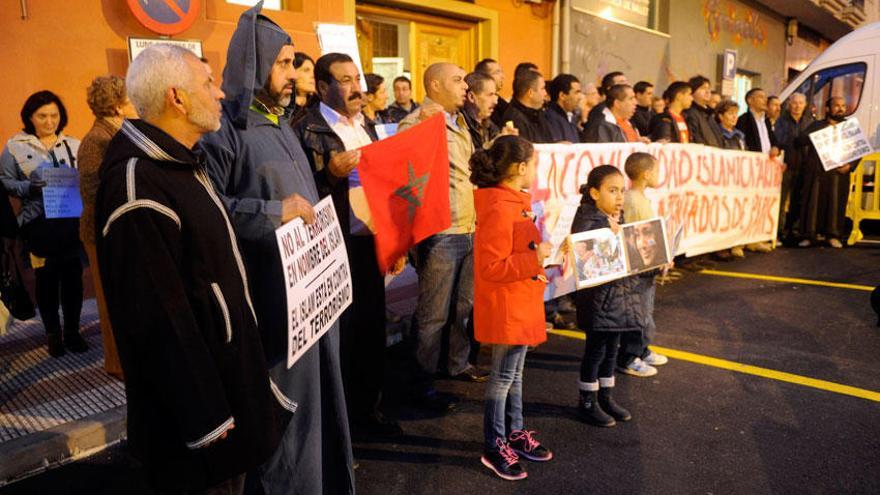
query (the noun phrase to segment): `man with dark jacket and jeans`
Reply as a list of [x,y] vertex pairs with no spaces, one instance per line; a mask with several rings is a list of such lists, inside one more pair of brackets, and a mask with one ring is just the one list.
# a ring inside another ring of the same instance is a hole
[[550,83],[548,92],[550,98],[550,102],[545,112],[546,119],[550,127],[552,142],[563,142],[576,143],[580,142],[579,132],[575,119],[575,112],[582,97],[580,82],[576,77],[570,74],[558,74]]
[[149,482],[164,493],[241,494],[244,487],[244,473],[261,465],[275,450],[288,417],[273,395],[242,259],[227,213],[208,179],[202,154],[194,148],[203,134],[220,129],[220,101],[224,94],[215,85],[209,68],[189,51],[176,46],[158,45],[145,49],[130,65],[126,83],[128,93],[142,120],[126,120],[107,148],[96,200],[96,241],[109,312],[126,381],[128,445],[144,464]]
[[[315,78],[319,104],[311,107],[304,118],[297,122],[294,129],[309,160],[321,197],[331,195],[341,225],[349,259],[353,288],[352,303],[340,320],[340,335],[344,383],[353,433],[396,434],[402,432],[395,421],[387,419],[380,409],[384,379],[385,331],[385,304],[384,275],[378,267],[369,209],[365,200],[357,168],[352,168],[346,176],[337,176],[321,165],[335,159],[357,164],[360,157],[359,149],[378,139],[373,125],[366,122],[361,109],[364,97],[361,91],[357,66],[349,56],[341,53],[328,53],[315,62]],[[406,258],[400,259],[394,271],[401,271]]]
[[711,81],[703,76],[698,75],[691,78],[688,82],[692,92],[693,100],[691,107],[683,111],[688,130],[690,142],[720,148],[724,147],[720,128],[714,117],[714,111],[708,106],[711,98]]
[[524,70],[514,81],[514,97],[504,114],[502,120],[504,122],[511,121],[519,131],[519,135],[532,143],[550,143],[554,141],[543,108],[546,92],[544,78],[537,72],[530,70]]

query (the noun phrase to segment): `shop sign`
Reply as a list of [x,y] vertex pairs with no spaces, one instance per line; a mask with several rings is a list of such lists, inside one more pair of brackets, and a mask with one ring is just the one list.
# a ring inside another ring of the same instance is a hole
[[718,41],[722,31],[729,33],[734,43],[738,44],[745,40],[750,42],[754,47],[764,47],[767,43],[767,30],[758,13],[754,10],[742,7],[738,8],[734,3],[717,0],[705,0],[702,11],[711,40]]

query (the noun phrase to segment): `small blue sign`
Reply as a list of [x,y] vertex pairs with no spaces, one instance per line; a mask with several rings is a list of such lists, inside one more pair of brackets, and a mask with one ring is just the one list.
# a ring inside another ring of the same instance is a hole
[[725,49],[723,56],[722,79],[731,81],[735,79],[737,64],[736,65],[737,54],[736,50],[730,49]]

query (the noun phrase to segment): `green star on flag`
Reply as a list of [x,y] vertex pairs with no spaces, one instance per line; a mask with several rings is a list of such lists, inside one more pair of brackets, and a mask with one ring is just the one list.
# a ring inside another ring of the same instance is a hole
[[380,271],[384,273],[413,246],[425,239],[449,228],[451,224],[448,145],[445,120],[441,111],[425,120],[392,136],[361,148],[361,157],[358,167],[364,194],[372,217],[375,236],[376,256]]
[[423,175],[417,176],[412,163],[409,159],[407,162],[408,170],[408,182],[395,190],[394,194],[408,202],[408,219],[411,223],[414,218],[417,208],[421,207],[424,196],[425,186],[430,178],[430,172],[427,172]]

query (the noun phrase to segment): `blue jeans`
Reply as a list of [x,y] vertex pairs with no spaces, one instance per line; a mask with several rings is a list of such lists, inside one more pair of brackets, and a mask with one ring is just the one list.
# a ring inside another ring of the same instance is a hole
[[514,431],[523,429],[522,386],[522,379],[524,364],[528,346],[492,345],[492,367],[486,391],[484,421],[485,449],[490,450],[497,450],[496,439],[507,441],[509,434]]
[[641,298],[646,321],[646,327],[639,331],[624,332],[621,336],[619,351],[617,358],[618,365],[621,367],[626,367],[636,358],[645,358],[650,352],[647,347],[654,341],[656,333],[656,326],[653,315],[654,311],[656,287],[654,281],[654,277],[648,277],[642,276],[640,288]]
[[429,376],[436,374],[439,362],[443,328],[449,325],[448,361],[445,368],[452,376],[467,370],[470,347],[467,326],[473,304],[473,234],[451,234],[447,235],[434,235],[417,244],[415,266],[419,280],[419,298],[413,322],[413,334],[415,338],[415,357],[422,371]]

